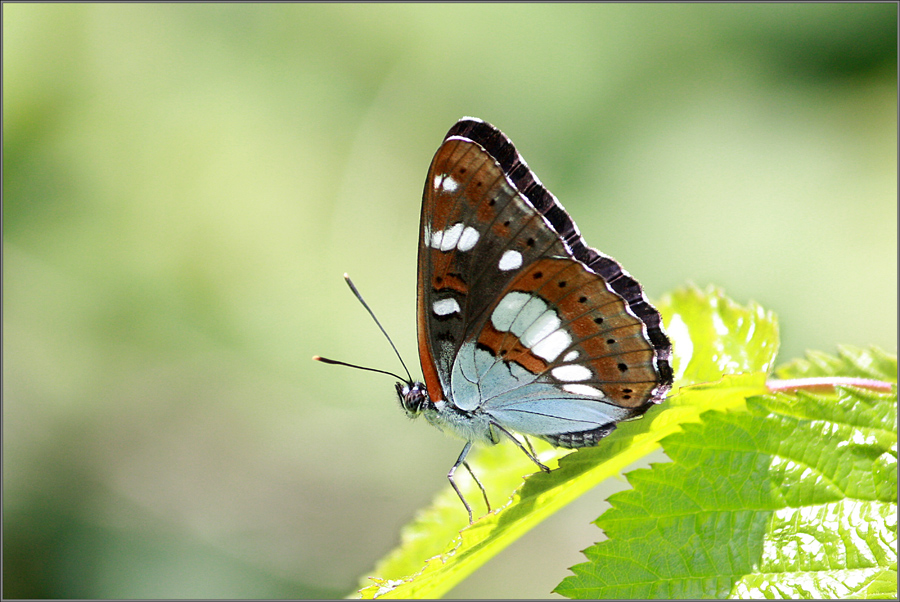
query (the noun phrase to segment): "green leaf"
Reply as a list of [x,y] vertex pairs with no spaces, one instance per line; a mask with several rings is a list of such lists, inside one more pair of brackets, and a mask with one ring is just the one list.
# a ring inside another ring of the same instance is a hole
[[866,378],[891,382],[896,382],[897,374],[897,358],[877,348],[861,349],[850,346],[839,346],[837,357],[817,351],[808,351],[806,359],[798,359],[778,368],[775,373],[778,378],[787,379],[839,376]]
[[691,286],[664,296],[657,306],[664,319],[667,333],[673,342],[674,352],[673,367],[676,383],[682,386],[718,380],[722,375],[756,371],[769,372],[773,367],[779,344],[778,324],[774,314],[751,301],[745,308],[726,297],[721,289],[710,285],[704,290]]
[[[612,508],[595,522],[609,538],[585,551],[588,561],[572,568],[574,575],[564,579],[555,591],[571,598],[798,598],[897,597],[897,398],[895,386],[889,395],[839,386],[833,394],[814,395],[800,391],[794,395],[757,396],[747,399],[747,412],[704,413],[699,424],[683,424],[683,430],[661,441],[672,462],[629,473],[628,478],[634,489],[610,497]],[[889,371],[892,360],[885,354],[869,353],[885,360],[884,369]],[[885,378],[886,372],[881,369],[867,377]],[[827,365],[844,365],[833,357]]]
[[[535,473],[535,466],[512,444],[480,449],[470,456],[470,464],[495,502],[501,491],[509,501],[469,526],[458,498],[448,485],[435,499],[434,503],[401,531],[401,544],[375,567],[374,576],[362,581],[361,597],[438,598],[538,523],[599,483],[657,449],[662,438],[678,431],[684,423],[698,420],[701,413],[711,409],[742,407],[748,395],[765,392],[765,378],[772,365],[778,342],[774,316],[753,305],[744,309],[726,298],[719,290],[688,288],[666,296],[658,306],[668,325],[670,321],[677,326],[670,333],[675,351],[676,385],[695,385],[679,391],[639,420],[623,423],[596,447],[570,452],[555,450],[541,443],[535,446],[542,462],[555,469],[550,473]],[[457,479],[476,514],[484,508],[480,493],[471,479]],[[722,379],[723,372],[734,373]]]

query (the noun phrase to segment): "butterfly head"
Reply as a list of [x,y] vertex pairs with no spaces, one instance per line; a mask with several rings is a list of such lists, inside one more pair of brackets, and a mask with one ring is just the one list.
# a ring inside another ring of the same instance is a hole
[[396,382],[396,389],[401,405],[409,418],[416,418],[431,402],[425,384],[420,382],[413,382]]

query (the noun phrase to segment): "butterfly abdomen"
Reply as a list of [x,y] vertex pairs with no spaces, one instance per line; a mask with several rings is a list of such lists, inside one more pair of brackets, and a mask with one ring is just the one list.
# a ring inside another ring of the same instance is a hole
[[599,441],[611,433],[616,428],[615,424],[608,424],[592,430],[572,433],[566,433],[554,435],[546,435],[541,437],[555,446],[571,449],[573,448],[590,447],[597,445]]

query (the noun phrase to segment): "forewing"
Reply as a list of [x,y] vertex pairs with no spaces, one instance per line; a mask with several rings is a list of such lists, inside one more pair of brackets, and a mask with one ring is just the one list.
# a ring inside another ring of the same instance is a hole
[[543,219],[509,182],[497,161],[478,144],[465,138],[450,136],[439,148],[432,162],[426,182],[421,215],[418,280],[418,324],[420,357],[430,395],[436,401],[438,386],[447,391],[453,361],[464,341],[476,337],[501,293],[514,279],[522,266],[544,255],[561,255],[566,252],[558,236],[543,224]]

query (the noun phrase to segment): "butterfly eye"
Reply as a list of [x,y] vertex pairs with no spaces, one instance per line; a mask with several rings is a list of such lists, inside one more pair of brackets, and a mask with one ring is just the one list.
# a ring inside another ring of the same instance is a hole
[[430,402],[425,385],[422,383],[411,383],[397,382],[396,388],[401,405],[404,410],[410,418],[415,418],[425,407]]

